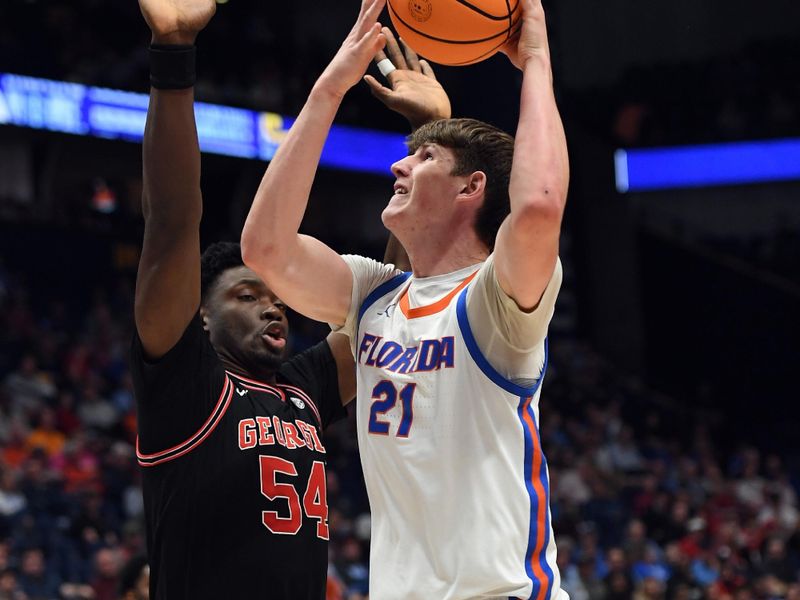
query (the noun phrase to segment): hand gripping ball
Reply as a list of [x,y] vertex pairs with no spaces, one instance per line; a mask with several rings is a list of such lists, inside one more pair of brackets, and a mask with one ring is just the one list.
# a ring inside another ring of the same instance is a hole
[[396,30],[406,43],[424,58],[439,64],[457,66],[479,62],[493,55],[514,35],[518,32],[521,25],[521,13],[520,0],[388,0],[389,14]]

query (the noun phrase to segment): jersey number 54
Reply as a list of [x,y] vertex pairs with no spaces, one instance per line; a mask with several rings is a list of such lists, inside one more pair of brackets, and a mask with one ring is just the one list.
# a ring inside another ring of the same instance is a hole
[[262,521],[265,527],[274,534],[289,535],[296,535],[302,526],[303,510],[307,517],[317,520],[316,532],[318,537],[324,540],[329,540],[327,493],[324,464],[320,461],[313,462],[302,501],[302,508],[299,494],[295,486],[289,483],[278,483],[275,478],[279,473],[297,478],[297,470],[293,463],[280,457],[270,456],[260,456],[261,493],[269,500],[284,499],[288,502],[289,517],[281,517],[277,511],[262,511]]

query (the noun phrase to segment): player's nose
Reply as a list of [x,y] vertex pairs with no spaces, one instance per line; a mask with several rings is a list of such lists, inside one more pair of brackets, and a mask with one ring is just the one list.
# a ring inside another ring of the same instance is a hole
[[398,161],[397,161],[391,165],[391,170],[393,174],[397,177],[407,176],[410,174],[411,166],[411,162],[412,156],[408,156]]
[[274,303],[270,301],[266,301],[262,306],[260,317],[263,320],[283,320],[283,315],[281,311]]

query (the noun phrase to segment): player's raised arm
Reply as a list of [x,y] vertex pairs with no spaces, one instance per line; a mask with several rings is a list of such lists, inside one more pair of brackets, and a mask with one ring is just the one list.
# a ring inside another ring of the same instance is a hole
[[149,358],[160,358],[178,341],[200,304],[200,264],[199,227],[202,211],[200,184],[200,155],[193,112],[194,40],[215,12],[215,0],[140,0],[140,8],[152,33],[152,87],[143,144],[143,210],[145,225],[142,253],[138,269],[135,299],[135,318],[137,331]]
[[560,228],[566,200],[569,176],[568,158],[564,130],[555,101],[544,11],[540,0],[523,0],[523,22],[520,37],[504,50],[512,61],[523,73],[519,122],[516,134],[509,191],[511,211],[498,232],[495,248],[495,267],[499,283],[522,309],[535,308],[553,273],[557,257]]
[[344,323],[350,305],[352,286],[352,273],[339,255],[316,239],[298,233],[324,143],[345,93],[362,78],[370,61],[385,42],[380,25],[376,20],[387,0],[363,0],[357,21],[336,55],[315,84],[303,109],[270,164],[259,187],[242,233],[242,252],[245,263],[262,277],[278,295],[296,310],[314,319],[337,324]]

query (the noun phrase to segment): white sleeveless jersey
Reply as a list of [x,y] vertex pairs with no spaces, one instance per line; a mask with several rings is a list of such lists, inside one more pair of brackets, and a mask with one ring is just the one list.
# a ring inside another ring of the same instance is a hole
[[436,303],[422,308],[409,308],[405,291],[409,274],[401,274],[376,288],[360,306],[354,346],[358,375],[357,421],[360,453],[372,511],[370,597],[376,600],[454,600],[478,598],[524,598],[569,600],[561,589],[549,508],[549,476],[538,433],[538,398],[547,362],[545,345],[541,377],[528,388],[504,379],[480,353],[467,318],[466,296],[470,277]]

